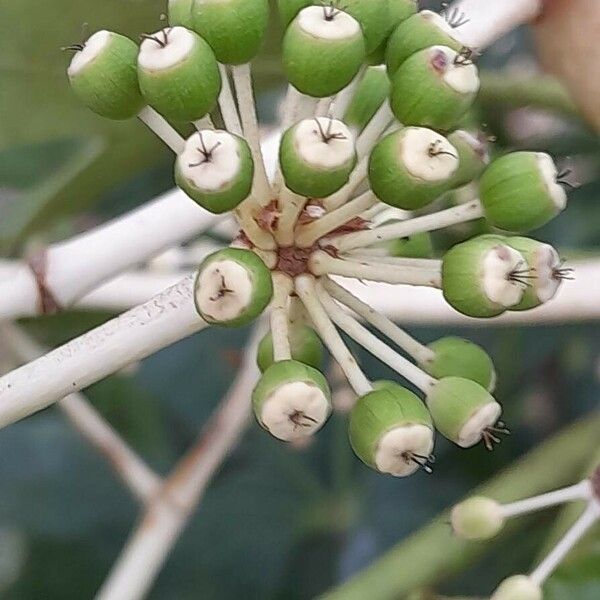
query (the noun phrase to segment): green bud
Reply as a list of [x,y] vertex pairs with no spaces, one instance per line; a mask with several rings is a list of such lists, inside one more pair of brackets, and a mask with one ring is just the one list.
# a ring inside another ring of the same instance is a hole
[[371,189],[379,199],[389,205],[408,210],[412,210],[424,207],[447,191],[459,164],[457,152],[444,136],[429,129],[412,127],[407,127],[388,135],[379,141],[371,153],[369,160],[368,172]]
[[[290,339],[289,339],[292,357],[295,360],[313,367],[319,369],[322,363],[323,357],[323,345],[320,338],[312,328],[305,325],[291,325],[289,331]],[[259,344],[257,352],[257,363],[261,372],[265,371],[274,363],[272,334],[269,332],[262,339]]]
[[[434,252],[432,237],[429,232],[421,232],[405,237],[383,242],[379,247],[387,248],[388,256],[406,258],[433,258]],[[398,221],[393,219],[381,224],[383,225],[391,224]]]
[[479,178],[490,161],[487,142],[482,136],[476,136],[464,130],[457,130],[448,135],[449,142],[457,149],[459,158],[459,167],[454,177],[454,186],[459,187],[463,186]]
[[438,379],[450,376],[465,378],[476,382],[490,392],[494,390],[496,382],[496,373],[491,358],[481,347],[466,339],[455,337],[444,337],[433,342],[427,346],[436,354],[433,359],[420,363],[419,366],[429,374]]
[[525,287],[519,275],[526,261],[521,254],[506,244],[497,236],[492,235],[479,237],[456,245],[444,255],[442,266],[442,288],[445,299],[456,310],[468,316],[484,318],[496,316],[502,313],[507,309],[517,305],[523,298]]
[[171,27],[158,32],[146,38],[141,45],[138,60],[138,73],[140,88],[148,104],[167,118],[178,121],[194,121],[200,119],[215,108],[221,87],[221,79],[216,59],[209,45],[197,34],[183,27]]
[[540,586],[525,575],[515,575],[504,580],[492,595],[489,600],[543,600],[543,594]]
[[434,423],[437,430],[449,440],[464,448],[471,447],[483,439],[486,446],[491,450],[493,442],[499,442],[498,434],[507,432],[503,425],[498,422],[501,412],[501,407],[487,390],[474,381],[458,377],[446,377],[439,380],[428,393],[426,401]]
[[357,74],[365,58],[365,46],[360,24],[350,15],[333,7],[309,6],[301,11],[287,28],[283,41],[282,50],[283,70],[288,80],[298,91],[309,96],[320,98],[334,95],[349,84]]
[[360,132],[366,126],[389,95],[390,83],[385,67],[381,65],[367,68],[345,113],[344,118],[345,123],[350,127]]
[[377,49],[380,44],[383,43],[389,32],[390,18],[388,0],[345,0],[341,4],[343,10],[352,16],[360,23],[364,37],[366,53],[369,54]]
[[314,198],[323,198],[337,191],[347,182],[356,162],[356,153],[353,135],[345,124],[338,120],[322,117],[302,120],[286,131],[280,144],[279,159],[283,176],[287,187],[299,195]]
[[277,5],[281,20],[285,29],[290,24],[301,10],[313,4],[313,0],[277,0]]
[[552,159],[548,154],[533,152],[514,152],[496,159],[487,168],[480,179],[480,198],[485,211],[486,219],[494,226],[507,231],[522,232],[538,228],[545,224],[557,215],[566,207],[567,196],[565,191],[558,181],[559,175]]
[[238,65],[250,62],[259,51],[267,27],[269,16],[269,5],[268,0],[193,0],[192,9],[192,17],[194,28],[208,43],[212,48],[219,63]]
[[470,540],[486,540],[495,537],[501,530],[504,524],[504,519],[501,505],[494,500],[484,497],[475,496],[467,499],[460,503],[454,506],[451,512],[451,522],[454,533],[460,538]]
[[252,187],[254,168],[252,156],[247,142],[242,138],[224,131],[205,130],[193,134],[186,142],[184,150],[177,158],[175,165],[175,182],[191,198],[204,208],[215,214],[222,214],[235,208],[249,196]]
[[193,0],[168,0],[168,18],[170,26],[182,26],[188,29],[193,29],[191,11]]
[[378,382],[376,389],[360,398],[352,410],[350,417],[349,430],[350,443],[355,453],[365,464],[378,471],[400,477],[409,476],[421,467],[429,471],[434,441],[433,429],[430,415],[424,404],[415,394],[393,382]]
[[285,441],[294,441],[312,435],[323,426],[331,412],[331,395],[326,379],[318,370],[295,360],[286,360],[274,363],[264,372],[252,394],[254,412],[260,425],[278,439]]
[[230,327],[236,327],[246,325],[260,315],[270,302],[273,291],[271,273],[262,260],[251,250],[228,248],[216,252],[206,257],[199,267],[194,286],[194,300],[197,311],[203,319],[212,324]]
[[145,103],[139,88],[136,67],[138,47],[132,40],[116,33],[103,30],[93,34],[85,43],[71,47],[77,51],[68,67],[68,75],[72,89],[82,103],[94,112],[109,119],[122,120],[132,118],[144,107]]
[[458,40],[456,30],[440,15],[432,11],[424,10],[401,22],[392,33],[388,41],[386,53],[386,62],[390,76],[394,74],[403,62],[414,54],[432,46],[445,46],[453,49],[458,52],[465,46]]
[[[391,88],[390,104],[396,118],[405,125],[414,125],[425,126],[440,130],[451,130],[471,106],[479,89],[479,80],[477,68],[474,64],[452,49],[444,46],[432,46],[414,54],[404,61],[391,78],[392,83]],[[414,99],[407,102],[407,98]]]

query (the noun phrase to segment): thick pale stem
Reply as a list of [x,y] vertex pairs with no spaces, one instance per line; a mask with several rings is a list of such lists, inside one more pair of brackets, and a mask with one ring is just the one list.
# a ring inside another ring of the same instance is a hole
[[332,97],[327,97],[325,98],[321,98],[318,102],[315,108],[314,112],[314,116],[319,117],[323,117],[330,116],[331,112],[330,110],[332,101]]
[[310,258],[310,268],[312,273],[317,276],[326,275],[337,275],[341,276],[393,284],[403,284],[441,288],[441,274],[439,270],[424,269],[383,264],[362,262],[362,263],[335,258],[323,251],[317,251]]
[[231,87],[227,68],[224,64],[219,64],[219,69],[221,76],[222,85],[218,100],[220,110],[223,121],[227,130],[235,135],[242,136],[242,128],[240,119]]
[[214,130],[215,128],[214,122],[209,114],[208,114],[203,117],[197,120],[193,123],[195,127],[198,131],[209,130]]
[[378,140],[394,120],[394,116],[391,110],[390,105],[387,99],[380,107],[359,136],[356,143],[356,148],[359,158],[366,157]]
[[332,211],[340,207],[346,203],[356,189],[367,177],[368,165],[368,159],[366,157],[360,160],[350,176],[348,183],[344,185],[341,189],[336,192],[322,201],[324,208],[328,211]]
[[505,518],[509,518],[529,513],[561,504],[577,500],[589,500],[592,496],[591,483],[587,479],[575,485],[548,493],[540,495],[520,501],[513,502],[502,506],[502,513]]
[[380,202],[377,198],[371,191],[368,191],[333,211],[325,214],[314,222],[298,227],[296,235],[296,244],[302,247],[310,247],[320,238],[333,231]]
[[266,173],[260,142],[260,137],[255,103],[252,85],[250,64],[232,66],[232,75],[237,96],[243,132],[251,150],[254,161],[255,177],[253,189],[253,195],[257,202],[263,206],[267,205],[273,197]]
[[347,86],[335,96],[331,111],[332,118],[343,120],[345,114],[350,104],[363,77],[367,67],[363,65],[351,83]]
[[145,107],[137,114],[138,118],[162,140],[175,154],[179,155],[183,150],[185,145],[185,141],[173,127],[159,114],[153,109],[149,107]]
[[193,296],[193,277],[188,277],[149,301],[96,328],[39,358],[9,373],[0,379],[0,426],[5,426],[42,409],[71,393],[78,391],[132,363],[136,362],[208,326],[195,311]]
[[236,215],[241,227],[248,238],[252,243],[259,248],[266,250],[272,250],[276,248],[276,244],[272,235],[259,226],[255,218],[255,213],[261,210],[261,206],[256,202],[252,196],[240,204],[235,211]]
[[378,265],[382,264],[399,267],[415,268],[435,271],[439,271],[442,266],[442,261],[437,259],[411,258],[372,254],[367,253],[363,254],[358,252],[342,256],[344,259],[364,264],[371,264]]
[[313,113],[318,103],[317,99],[304,95],[291,85],[288,85],[287,91],[282,110],[282,129],[284,132],[295,123],[305,117]]
[[287,360],[291,358],[291,352],[289,336],[289,302],[290,294],[293,290],[293,282],[290,277],[282,273],[273,273],[273,279],[274,291],[271,311],[270,316],[270,324],[273,346],[273,356],[275,361]]
[[307,202],[307,198],[297,194],[288,189],[285,185],[282,185],[278,202],[281,210],[274,235],[280,246],[291,246],[294,242],[294,230],[299,216]]
[[371,384],[360,368],[351,352],[349,351],[318,298],[314,278],[309,275],[301,275],[295,279],[295,289],[302,301],[315,327],[323,341],[346,376],[350,384],[358,396],[362,396],[372,390]]
[[484,217],[483,209],[478,199],[467,203],[434,213],[394,224],[382,226],[372,230],[346,234],[331,239],[330,243],[342,252],[362,247],[370,246],[381,242],[404,237],[418,233],[436,230],[460,223]]
[[331,279],[327,278],[323,284],[325,288],[331,295],[336,300],[340,302],[349,308],[382,333],[411,356],[418,362],[422,363],[431,360],[435,357],[435,353],[430,349],[416,340],[387,317],[377,311]]
[[317,286],[318,297],[330,317],[342,330],[370,353],[412,383],[426,394],[436,382],[436,380],[388,346],[374,335],[340,307],[321,286]]
[[541,586],[563,560],[575,545],[600,518],[600,503],[595,499],[591,499],[587,507],[582,515],[554,548],[530,575],[530,579]]

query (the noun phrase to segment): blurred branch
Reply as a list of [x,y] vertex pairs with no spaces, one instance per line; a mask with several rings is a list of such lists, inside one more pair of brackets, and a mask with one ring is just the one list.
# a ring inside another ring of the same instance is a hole
[[[322,600],[361,600],[367,597],[371,600],[394,600],[415,589],[430,585],[464,568],[481,556],[490,548],[492,543],[475,543],[461,540],[453,536],[448,523],[450,513],[444,512],[431,523],[409,537],[349,581],[322,596]],[[534,495],[572,482],[589,459],[590,450],[596,447],[600,434],[600,414],[592,415],[562,431],[532,451],[479,489],[475,493],[483,494],[504,502]],[[507,528],[507,532],[515,531],[527,521],[517,520]]]
[[259,325],[255,329],[246,348],[241,369],[228,393],[203,429],[197,442],[177,465],[147,508],[137,528],[131,536],[109,576],[98,593],[97,600],[135,600],[144,596],[153,583],[161,568],[196,507],[213,476],[239,440],[250,416],[251,403],[248,397],[248,390],[253,388],[259,378],[255,360],[257,345],[265,331],[264,325]]
[[[121,480],[140,501],[145,503],[156,493],[162,481],[129,446],[89,403],[83,395],[75,393],[64,398],[57,404],[81,435],[104,456]],[[44,349],[39,346],[22,330],[14,324],[3,322],[0,326],[0,333],[2,341],[19,362],[33,360],[44,353]]]

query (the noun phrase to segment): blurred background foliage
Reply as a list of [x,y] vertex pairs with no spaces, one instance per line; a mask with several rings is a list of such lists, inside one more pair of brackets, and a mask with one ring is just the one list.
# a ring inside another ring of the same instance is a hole
[[[475,329],[412,328],[423,341],[458,333],[483,345],[493,357],[500,375],[498,393],[514,435],[491,455],[480,447],[465,452],[438,439],[436,473],[400,480],[374,475],[354,458],[347,443],[345,417],[336,415],[308,449],[300,451],[281,445],[252,426],[214,482],[150,595],[157,599],[310,599],[354,574],[463,495],[563,427],[597,409],[600,366],[600,329],[597,324],[490,328],[483,323]],[[172,185],[171,156],[140,123],[112,123],[87,112],[70,93],[64,72],[68,59],[59,49],[79,38],[85,20],[91,29],[113,28],[133,37],[159,27],[164,2],[149,0],[1,0],[0,11],[0,247],[4,256],[19,255],[29,246],[67,237],[152,198]],[[78,600],[92,597],[136,521],[137,506],[99,456],[92,451],[54,408],[0,432],[0,597],[10,599]],[[86,392],[97,408],[156,469],[165,474],[192,441],[233,378],[247,332],[210,329],[157,354],[133,370],[110,377]],[[494,46],[481,61],[489,76],[477,109],[501,148],[548,148],[563,164],[572,164],[584,185],[574,192],[568,211],[538,234],[571,256],[597,251],[600,241],[600,149],[597,136],[582,123],[563,91],[552,82],[543,94],[535,85],[508,92],[506,73],[535,65],[527,32],[518,31]],[[483,596],[506,574],[527,570],[550,538],[570,519],[551,511],[524,523],[518,535],[491,545],[482,561],[417,593],[419,599],[439,598],[436,594]],[[595,600],[600,597],[600,536],[593,534],[551,580],[547,588],[549,600]],[[255,66],[262,122],[273,123],[282,87],[277,49],[281,33],[275,15],[268,41]],[[75,312],[26,322],[28,330],[47,345],[56,345],[104,321],[111,315]],[[359,350],[360,359],[373,378],[392,374]]]

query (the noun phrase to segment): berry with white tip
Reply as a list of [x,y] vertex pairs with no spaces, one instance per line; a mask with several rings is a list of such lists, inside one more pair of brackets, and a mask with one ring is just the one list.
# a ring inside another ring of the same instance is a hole
[[227,248],[209,255],[200,265],[194,284],[194,300],[197,311],[203,319],[212,324],[230,327],[236,327],[246,325],[260,315],[271,301],[273,291],[271,273],[262,260],[253,251],[236,248]]
[[470,540],[487,540],[496,536],[501,530],[504,524],[504,519],[501,505],[497,502],[489,498],[479,496],[475,496],[467,499],[454,506],[451,512],[451,524],[455,535],[463,539]]
[[140,88],[148,104],[167,118],[178,121],[195,121],[209,113],[216,105],[221,86],[221,78],[215,56],[209,45],[197,34],[183,27],[169,27],[146,37],[141,45],[137,63]]
[[184,150],[177,158],[175,165],[175,179],[178,186],[191,198],[204,208],[215,214],[220,214],[234,209],[249,196],[252,187],[254,168],[253,158],[247,143],[244,139],[228,132],[219,130],[203,130],[192,135],[186,142]]
[[356,162],[356,154],[353,134],[345,124],[338,120],[324,117],[302,120],[286,131],[280,144],[279,159],[283,176],[287,187],[296,193],[306,197],[323,198],[337,191],[347,182]]
[[459,164],[457,151],[443,135],[426,128],[408,127],[390,134],[379,141],[370,155],[368,169],[369,180],[373,193],[384,203],[407,210],[422,208],[440,196],[450,188],[452,179],[458,168]]
[[254,58],[259,51],[265,34],[269,16],[269,5],[268,0],[193,0],[192,9],[192,18],[194,30],[204,38],[212,48],[219,63],[236,65],[248,63]]
[[496,382],[496,374],[492,360],[482,347],[466,339],[449,336],[437,340],[429,344],[428,348],[434,352],[433,358],[420,362],[419,366],[430,375],[438,379],[450,376],[460,377],[474,381],[490,392],[494,390]]
[[543,593],[541,587],[525,575],[515,575],[504,580],[491,596],[489,600],[543,600]]
[[67,71],[71,86],[75,94],[89,109],[102,116],[110,119],[121,120],[132,118],[144,107],[145,103],[139,88],[136,66],[138,46],[129,38],[113,32],[104,30],[94,33],[85,43],[72,45],[69,49],[76,50]]
[[[403,124],[424,126],[446,131],[454,128],[456,124],[464,115],[471,106],[479,89],[480,84],[477,67],[472,62],[451,48],[444,46],[432,46],[414,54],[404,61],[391,78],[392,83],[391,87],[390,104],[396,118]],[[407,101],[407,98],[413,98],[418,101]]]
[[168,0],[168,21],[171,26],[182,26],[191,29],[193,28],[191,11],[193,0]]
[[331,413],[331,394],[325,377],[315,368],[294,360],[284,360],[272,364],[263,374],[252,394],[254,413],[260,425],[278,439],[289,442],[305,438],[312,435],[322,427]]
[[366,464],[377,471],[399,477],[404,477],[412,474],[420,468],[430,471],[430,464],[433,460],[431,453],[434,445],[434,433],[430,414],[424,404],[415,394],[393,382],[379,382],[374,390],[361,397],[353,408],[350,416],[349,435],[351,446],[358,457]]
[[389,95],[390,87],[390,82],[385,68],[382,64],[375,66],[371,66],[367,68],[344,115],[344,121],[348,126],[357,131],[361,131],[366,126]]
[[[323,357],[323,345],[320,338],[312,328],[305,325],[291,325],[289,331],[289,341],[291,350],[292,358],[297,361],[319,369],[322,363]],[[274,362],[272,334],[269,332],[263,337],[258,346],[257,353],[257,363],[261,372],[266,371]]]
[[435,383],[427,395],[426,402],[436,428],[445,437],[461,447],[466,448],[473,446],[483,440],[487,448],[491,450],[494,443],[500,443],[499,434],[505,434],[509,432],[499,420],[501,412],[501,406],[489,393],[486,389],[474,381],[458,377],[444,377]]
[[282,45],[283,70],[290,84],[303,94],[318,98],[332,96],[349,84],[357,74],[365,58],[365,45],[360,23],[350,15],[332,6],[309,6],[301,11],[287,28]]
[[516,233],[537,229],[551,220],[565,208],[567,203],[567,194],[559,181],[560,177],[553,160],[548,154],[522,151],[508,154],[493,161],[485,170],[480,181],[480,197],[488,223],[500,229]]
[[459,167],[454,177],[454,186],[460,187],[465,185],[480,177],[490,161],[487,141],[480,135],[476,135],[464,130],[457,130],[448,135],[449,142],[457,149],[459,158]]
[[389,37],[386,53],[386,62],[389,74],[393,75],[404,61],[414,54],[431,46],[445,46],[453,49],[458,52],[465,46],[459,39],[459,33],[440,14],[427,10],[423,10],[403,21],[398,25]]
[[502,314],[505,310],[517,305],[521,302],[527,285],[520,276],[526,262],[523,255],[505,243],[502,238],[492,235],[484,235],[456,245],[445,254],[442,264],[442,288],[445,299],[456,310],[468,316],[486,318]]

